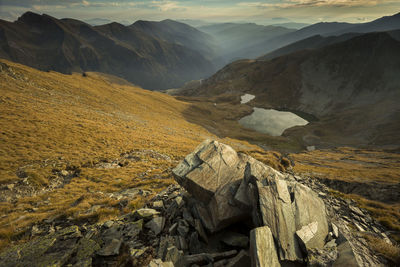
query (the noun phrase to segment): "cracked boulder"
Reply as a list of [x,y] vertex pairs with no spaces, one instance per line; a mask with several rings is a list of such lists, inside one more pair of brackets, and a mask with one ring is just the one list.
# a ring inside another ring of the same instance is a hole
[[291,198],[288,187],[287,182],[281,178],[283,175],[258,161],[251,164],[249,164],[246,169],[245,180],[252,184],[257,188],[259,205],[258,211],[262,219],[262,224],[269,227],[275,239],[278,240],[278,253],[280,260],[301,261],[303,257],[297,240],[295,236],[296,228],[294,211],[293,211]]
[[188,191],[196,200],[200,201],[206,206],[211,218],[211,223],[206,226],[210,232],[214,232],[223,228],[230,224],[248,217],[249,211],[234,204],[234,197],[242,179],[247,162],[255,160],[244,154],[238,153],[229,146],[220,143],[216,141],[207,140],[201,144],[178,165],[173,171],[176,181]]
[[301,231],[302,227],[307,227],[303,229],[309,229],[310,236],[306,237],[310,239],[306,243],[306,248],[309,249],[313,248],[318,249],[322,249],[324,246],[326,238],[329,232],[328,222],[325,209],[325,205],[322,199],[318,197],[317,193],[316,193],[308,187],[298,183],[296,183],[293,188],[293,194],[294,198],[293,205],[294,216],[295,216],[296,231]]

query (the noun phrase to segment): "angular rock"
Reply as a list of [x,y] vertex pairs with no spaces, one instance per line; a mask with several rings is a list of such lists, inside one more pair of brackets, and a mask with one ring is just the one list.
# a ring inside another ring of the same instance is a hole
[[157,258],[162,259],[165,257],[166,253],[168,248],[175,245],[175,242],[173,237],[171,236],[161,236],[159,243],[159,244],[156,256]]
[[107,229],[111,227],[114,223],[113,221],[106,221],[103,225],[103,227]]
[[144,208],[142,208],[136,211],[135,210],[134,217],[141,219],[149,220],[159,214],[160,214],[159,212],[154,209]]
[[212,231],[215,229],[213,222],[210,215],[208,211],[204,206],[203,204],[199,202],[195,202],[194,208],[195,212],[197,218],[200,219],[204,227],[211,232]]
[[185,219],[190,225],[194,226],[194,219],[192,215],[191,214],[188,209],[184,208],[182,213],[183,219]]
[[227,232],[222,236],[221,240],[223,243],[229,246],[245,248],[248,246],[249,238],[245,235],[233,232]]
[[142,256],[148,249],[148,247],[144,247],[146,248],[141,248],[137,249],[133,248],[130,249],[130,256],[134,258],[138,258]]
[[102,250],[97,251],[97,255],[104,256],[113,256],[118,255],[121,247],[122,241],[117,239],[112,239],[104,245],[101,249]]
[[239,187],[236,192],[234,196],[234,200],[235,204],[244,209],[251,209],[252,207],[251,199],[249,198],[248,191],[248,183],[243,179],[240,183]]
[[251,259],[249,255],[245,250],[241,250],[235,257],[230,260],[226,266],[227,267],[240,267],[251,266]]
[[188,234],[189,230],[189,225],[185,220],[181,219],[181,221],[180,219],[178,223],[177,232],[178,232],[180,236],[184,237]]
[[202,225],[201,221],[197,219],[196,218],[194,222],[195,226],[194,225],[195,229],[199,235],[202,240],[206,243],[208,243],[208,238],[206,234]]
[[251,218],[253,223],[254,228],[258,227],[263,226],[262,216],[260,211],[258,207],[259,205],[259,199],[257,186],[254,185],[250,183],[247,186],[247,193],[252,204]]
[[113,239],[121,239],[124,233],[123,232],[123,226],[116,223],[115,223],[109,228],[102,232],[102,236],[103,240],[107,242]]
[[176,231],[177,231],[178,223],[174,223],[173,226],[172,224],[168,230],[169,234],[171,235],[175,235]]
[[349,242],[347,241],[342,243],[337,247],[338,256],[336,260],[333,265],[335,267],[345,266],[348,267],[358,267],[359,265],[356,259],[352,248]]
[[142,231],[143,227],[143,221],[142,219],[134,222],[128,223],[125,227],[125,231],[124,235],[131,238],[136,237]]
[[179,250],[174,246],[170,246],[172,247],[168,247],[164,258],[163,260],[166,262],[172,262],[173,264],[173,266],[178,266],[182,265],[183,257],[183,252]]
[[175,198],[174,202],[178,208],[182,208],[180,207],[184,206],[185,203],[182,197],[180,196],[179,196]]
[[164,207],[164,205],[162,200],[158,201],[156,201],[152,203],[152,207],[155,209],[163,209]]
[[279,262],[277,252],[275,246],[274,241],[271,230],[268,226],[259,227],[254,229],[250,232],[250,245],[251,265],[255,267],[266,267],[264,266],[273,267],[277,267],[281,266]]
[[[78,241],[82,236],[82,235],[77,226],[71,226],[64,229],[57,231],[52,234],[44,236],[40,236],[24,244],[21,244],[4,249],[0,254],[0,258],[1,266],[9,267],[18,266],[62,266],[66,264],[68,260],[77,250],[80,246]],[[87,258],[82,258],[82,262],[90,259],[90,255],[86,255]],[[94,250],[89,250],[92,252],[97,249],[94,242],[93,246]]]
[[207,264],[207,263],[212,265],[212,263],[218,261],[222,259],[229,258],[237,254],[237,250],[233,250],[229,251],[213,253],[202,253],[194,255],[186,255],[184,258],[184,262],[187,266],[191,266],[194,264],[198,264],[202,265]]
[[236,192],[230,190],[232,183],[237,182],[243,178],[244,169],[248,160],[254,160],[245,154],[236,153],[231,147],[215,141],[207,140],[198,146],[195,151],[187,156],[173,171],[176,181],[198,200],[209,206],[210,213],[212,221],[212,225],[203,224],[211,231],[216,231],[228,225],[241,219],[247,215],[248,211],[231,205]]
[[337,225],[332,223],[331,226],[332,224],[332,232],[334,237],[337,238],[339,237],[339,228],[336,226]]
[[243,164],[242,160],[236,152],[230,147],[215,141],[207,140],[201,144],[178,165],[173,171],[173,173],[178,183],[182,186],[192,195],[197,199],[205,203],[209,202],[214,194],[221,186],[225,185],[234,180],[237,180],[242,178],[243,173],[237,170],[238,165]]
[[196,254],[201,253],[201,249],[202,247],[198,237],[198,233],[197,232],[193,232],[190,236],[189,241],[189,250],[191,254]]
[[148,267],[174,267],[174,264],[171,262],[164,262],[160,259],[153,259],[148,265]]
[[287,186],[286,181],[277,178],[275,181],[271,180],[269,186],[258,187],[260,211],[264,225],[269,226],[274,237],[278,243],[278,252],[280,260],[292,260],[290,261],[302,260],[303,257],[299,247],[298,241],[295,237],[295,219],[293,211],[289,192]]
[[325,209],[325,205],[322,199],[320,199],[316,193],[308,187],[298,183],[296,183],[293,188],[294,201],[293,205],[296,225],[296,231],[301,229],[301,228],[310,224],[310,223],[317,222],[317,231],[312,239],[308,243],[308,248],[323,248],[327,236],[329,231],[329,228]]
[[187,242],[185,238],[181,236],[177,236],[178,240],[177,243],[180,250],[186,251],[188,250],[188,246]]
[[300,230],[296,231],[296,236],[298,237],[299,243],[304,253],[307,253],[308,250],[317,246],[317,244],[315,244],[316,240],[315,238],[314,238],[317,233],[318,229],[318,222],[315,221],[307,225],[302,227]]
[[145,227],[149,228],[153,231],[155,235],[157,235],[163,231],[165,223],[165,218],[163,217],[155,217],[150,221],[147,223],[146,223]]
[[325,247],[322,249],[312,249],[308,250],[307,261],[307,266],[316,267],[328,267],[332,266],[335,261],[336,261],[338,253],[337,252],[336,246],[332,246],[334,247]]
[[98,243],[91,239],[85,238],[83,238],[79,240],[78,245],[76,250],[76,254],[75,258],[77,263],[76,262],[76,266],[82,266],[86,267],[92,266],[92,257],[96,251],[100,250],[100,247]]
[[261,162],[253,159],[247,165],[245,169],[244,178],[244,179],[247,183],[251,183],[255,185],[258,182],[262,183],[263,186],[268,185],[272,183],[277,179],[285,179],[285,176],[271,167],[267,166]]
[[232,206],[234,195],[231,190],[232,183],[221,187],[215,194],[211,200],[208,205],[208,209],[211,216],[212,221],[213,225],[213,229],[211,229],[211,232],[214,232],[224,228],[234,223],[245,219],[250,216],[250,210]]

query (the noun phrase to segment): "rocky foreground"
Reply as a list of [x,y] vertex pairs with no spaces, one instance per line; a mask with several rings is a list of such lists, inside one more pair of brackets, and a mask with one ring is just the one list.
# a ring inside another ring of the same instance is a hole
[[231,266],[385,266],[386,262],[372,252],[362,234],[364,232],[372,233],[390,243],[382,227],[378,224],[364,211],[355,206],[354,202],[337,199],[327,194],[328,188],[316,182],[312,179],[279,172],[244,154],[237,153],[230,147],[215,141],[204,141],[172,171],[179,185],[172,185],[158,195],[143,208],[117,219],[102,224],[71,226],[44,224],[41,229],[32,229],[34,238],[28,243],[7,249],[0,254],[1,266]]

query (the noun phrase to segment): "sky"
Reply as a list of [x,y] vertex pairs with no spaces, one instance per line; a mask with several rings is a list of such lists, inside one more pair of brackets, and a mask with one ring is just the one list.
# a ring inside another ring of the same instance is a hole
[[266,25],[289,22],[312,23],[324,21],[340,21],[356,23],[369,21],[387,15],[391,15],[400,12],[400,0],[257,0],[147,0],[125,0],[119,1],[113,0],[109,1],[105,0],[0,0],[0,18],[6,20],[13,21],[26,11],[32,11],[40,14],[44,13],[59,18],[73,18],[83,20],[87,20],[95,18],[101,18],[126,23],[132,23],[138,19],[159,21],[165,19],[175,19],[204,20],[210,22],[253,22]]

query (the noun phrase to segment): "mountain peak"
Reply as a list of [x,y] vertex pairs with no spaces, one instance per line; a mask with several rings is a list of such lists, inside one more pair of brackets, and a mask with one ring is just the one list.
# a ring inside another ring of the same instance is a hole
[[18,19],[18,21],[29,22],[29,21],[36,20],[42,17],[42,15],[29,11],[21,15]]
[[29,11],[27,12],[26,12],[22,15],[19,17],[17,21],[22,22],[27,24],[31,24],[38,23],[46,21],[47,22],[53,20],[51,21],[58,20],[53,17],[49,15],[45,14],[40,14]]

